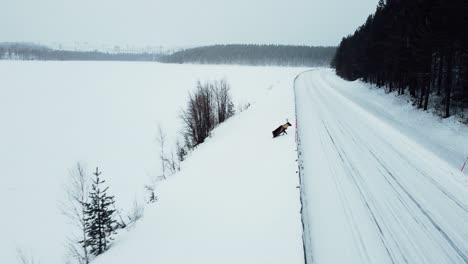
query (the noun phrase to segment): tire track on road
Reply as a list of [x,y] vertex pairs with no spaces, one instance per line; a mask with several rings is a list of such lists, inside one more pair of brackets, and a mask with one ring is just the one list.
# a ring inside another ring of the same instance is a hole
[[[382,130],[385,124],[379,124],[376,129],[372,120],[378,118],[337,92],[324,81],[321,73],[314,73],[315,79],[309,78],[301,82],[311,111],[315,111],[314,118],[308,118],[316,129],[320,127],[327,139],[320,135],[319,146],[327,158],[327,164],[315,164],[329,169],[328,176],[333,182],[344,213],[360,253],[361,262],[371,262],[372,258],[369,254],[369,234],[363,234],[369,229],[363,229],[363,222],[359,222],[353,213],[353,204],[350,199],[354,189],[366,211],[389,261],[393,263],[407,263],[439,261],[445,263],[468,263],[468,235],[466,228],[456,232],[457,224],[462,224],[463,218],[468,219],[467,204],[459,199],[464,196],[458,192],[452,193],[449,187],[457,187],[456,183],[442,181],[443,177],[437,178],[444,170],[443,164],[434,173],[420,167],[423,162],[418,162],[416,152],[422,152],[425,159],[431,160],[431,153],[421,149],[402,134],[393,132],[392,127],[387,127],[390,132]],[[410,143],[401,150],[392,142],[395,138]],[[445,218],[439,214],[443,212],[452,212],[451,218]],[[352,184],[343,182],[348,177]],[[438,199],[436,204],[430,203]],[[433,168],[437,165],[430,164]]]

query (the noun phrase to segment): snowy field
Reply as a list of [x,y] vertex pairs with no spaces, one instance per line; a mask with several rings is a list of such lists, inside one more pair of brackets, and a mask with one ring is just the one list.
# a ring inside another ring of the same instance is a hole
[[[157,184],[158,202],[145,207],[145,216],[130,231],[121,231],[108,252],[92,261],[97,264],[152,263],[293,263],[304,263],[299,195],[302,199],[307,257],[311,263],[468,263],[468,172],[459,172],[468,151],[468,128],[449,119],[440,119],[428,113],[414,110],[403,97],[389,95],[360,82],[345,82],[328,69],[308,71],[299,75],[293,84],[295,76],[306,69],[291,68],[191,65],[170,65],[151,63],[112,62],[30,62],[0,61],[0,169],[0,257],[2,263],[16,263],[18,249],[35,258],[38,263],[64,264],[64,242],[71,228],[59,210],[65,196],[63,185],[76,162],[82,162],[91,171],[99,165],[124,216],[135,200],[143,201],[144,186],[161,173],[156,138],[159,123],[167,134],[167,145],[173,145],[181,128],[179,114],[196,82],[224,78],[231,84],[234,102],[239,105],[250,103],[251,107],[216,128],[211,138],[197,148],[182,165],[182,171]],[[294,127],[288,129],[289,134],[272,140],[270,131],[287,119],[294,124],[295,100],[298,125],[302,188],[298,188]]]
[[347,82],[337,77],[332,70],[316,70],[303,73],[295,81],[298,130],[300,137],[302,199],[304,203],[303,219],[305,224],[307,259],[311,263],[468,263],[468,172],[461,173],[460,169],[468,153],[468,128],[451,120],[442,120],[428,113],[414,110],[403,97],[384,95],[382,90],[371,89],[361,82]]
[[168,136],[167,143],[172,145],[181,126],[178,116],[185,105],[188,91],[194,87],[197,80],[226,78],[231,85],[234,102],[238,105],[249,103],[253,106],[218,128],[204,146],[200,146],[183,165],[183,171],[163,183],[158,190],[159,202],[146,208],[145,218],[130,232],[121,234],[108,254],[96,259],[96,263],[187,263],[188,259],[192,263],[302,263],[302,249],[295,156],[294,132],[273,142],[270,137],[272,129],[287,118],[294,119],[292,80],[303,69],[295,68],[182,65],[167,65],[154,63],[108,62],[46,62],[0,61],[0,183],[0,257],[2,263],[16,263],[17,249],[21,249],[41,263],[53,264],[64,263],[64,240],[70,229],[58,207],[64,198],[63,185],[75,163],[80,161],[91,171],[99,165],[123,214],[129,209],[134,199],[141,200],[144,193],[143,186],[161,172],[158,160],[157,125],[161,124]]

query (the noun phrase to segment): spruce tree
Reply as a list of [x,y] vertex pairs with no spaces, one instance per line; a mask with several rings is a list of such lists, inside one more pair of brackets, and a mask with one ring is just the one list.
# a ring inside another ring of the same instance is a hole
[[100,179],[101,171],[100,173],[97,167],[94,173],[95,177],[92,184],[92,189],[89,195],[90,202],[86,204],[86,208],[85,212],[86,216],[86,231],[89,238],[85,246],[90,248],[90,253],[96,256],[101,254],[107,250],[111,240],[113,240],[112,235],[115,234],[115,230],[117,223],[114,217],[115,210],[110,208],[114,208],[114,197],[107,195],[108,187],[103,187],[105,180]]

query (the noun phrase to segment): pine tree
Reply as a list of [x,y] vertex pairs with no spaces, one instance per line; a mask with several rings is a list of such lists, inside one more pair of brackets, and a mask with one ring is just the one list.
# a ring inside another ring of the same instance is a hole
[[90,247],[90,253],[96,256],[101,254],[107,250],[111,240],[113,240],[112,235],[115,234],[115,230],[117,222],[114,218],[115,209],[110,209],[114,207],[114,197],[107,195],[108,187],[103,188],[104,180],[100,179],[101,172],[96,167],[96,171],[93,173],[96,177],[92,184],[92,189],[89,196],[90,202],[86,204],[86,208],[85,212],[86,218],[86,231],[89,239],[86,242],[86,247]]

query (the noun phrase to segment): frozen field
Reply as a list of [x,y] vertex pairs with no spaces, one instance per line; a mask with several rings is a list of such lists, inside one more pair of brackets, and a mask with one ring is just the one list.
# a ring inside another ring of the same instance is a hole
[[[253,125],[260,121],[257,126],[238,128],[247,138],[251,133],[257,136],[238,146],[250,147],[265,134],[269,140],[271,129],[288,117],[293,119],[292,79],[303,69],[293,68],[182,65],[166,65],[154,63],[78,62],[40,62],[0,61],[0,183],[0,230],[0,254],[2,263],[15,263],[18,247],[43,263],[53,264],[63,263],[64,240],[69,228],[58,207],[64,196],[62,185],[77,161],[84,163],[90,171],[98,165],[110,187],[111,194],[115,195],[118,207],[126,211],[134,199],[142,199],[144,184],[149,183],[150,178],[160,174],[156,136],[158,123],[162,125],[168,136],[168,144],[173,144],[181,125],[178,117],[181,110],[185,105],[188,91],[194,88],[196,80],[226,78],[232,87],[233,99],[237,105],[251,102],[253,111],[261,113],[250,118]],[[294,170],[288,180],[278,179],[273,190],[294,189],[278,199],[285,199],[289,203],[284,207],[291,212],[297,212],[296,181]],[[244,183],[238,182],[236,192],[240,195],[245,192],[241,187],[250,187],[250,196],[261,186],[269,186],[268,182],[261,182],[269,178],[256,178],[251,186],[246,179],[254,175],[239,175]],[[165,216],[162,221],[171,222],[170,204],[164,205],[165,199],[178,200],[181,191],[161,191],[160,204],[166,207]],[[298,215],[288,213],[284,222],[289,223],[282,232],[294,230],[290,235],[295,237],[299,231],[297,227]],[[209,194],[217,185],[210,186],[212,178],[200,180],[199,192]],[[264,221],[269,214],[277,218],[284,213],[271,211],[271,203],[266,211],[252,207],[262,215],[257,221]],[[196,174],[186,176],[192,180],[179,179],[179,186],[198,182],[194,177],[202,176],[202,172],[195,168]],[[214,159],[223,146],[226,142],[221,142],[205,157]],[[302,254],[299,240],[290,245],[298,248],[287,254],[296,256]],[[245,153],[233,153],[234,157],[255,158],[255,154],[245,157]],[[291,136],[285,148],[294,150],[294,143]],[[263,108],[255,110],[256,103],[263,100]],[[294,160],[290,160],[284,165],[294,169]],[[158,214],[158,208],[152,208],[147,215]],[[294,152],[286,152],[286,157],[294,159]],[[254,131],[260,124],[266,131]],[[276,229],[282,226],[278,223],[269,226]],[[205,158],[199,156],[200,162],[204,162],[210,164]],[[274,197],[275,193],[270,193],[263,198]],[[206,201],[217,198],[209,196]],[[234,198],[227,196],[227,202]],[[217,234],[212,239],[221,238]],[[217,174],[224,174],[221,169]]]

